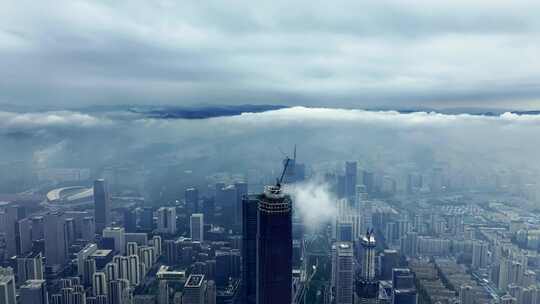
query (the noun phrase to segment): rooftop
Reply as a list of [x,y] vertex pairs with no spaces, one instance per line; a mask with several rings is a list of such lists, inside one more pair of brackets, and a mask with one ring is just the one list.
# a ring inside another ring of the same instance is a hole
[[204,277],[204,275],[197,274],[193,275],[193,274],[189,276],[187,281],[185,287],[199,287],[202,285]]
[[20,287],[23,288],[41,288],[42,284],[46,282],[45,280],[28,280]]
[[112,252],[112,250],[104,249],[98,249],[89,256],[97,258],[101,257],[105,257],[111,254]]

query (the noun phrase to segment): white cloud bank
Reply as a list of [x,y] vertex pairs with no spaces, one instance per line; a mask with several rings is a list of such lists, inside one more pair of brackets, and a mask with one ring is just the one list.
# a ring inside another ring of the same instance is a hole
[[67,130],[71,129],[103,127],[111,125],[113,122],[107,119],[87,114],[77,112],[65,111],[59,111],[55,112],[31,113],[0,112],[0,131],[6,132],[10,132],[34,130],[61,129],[63,128]]
[[286,192],[292,197],[295,208],[300,214],[300,216],[306,228],[311,229],[319,228],[321,224],[326,223],[334,218],[337,213],[336,204],[336,199],[330,190],[328,185],[319,180],[315,179],[306,182],[300,183],[286,187]]
[[[275,167],[275,163],[281,156],[277,147],[285,150],[297,143],[302,161],[309,163],[363,159],[366,166],[374,166],[388,162],[406,162],[426,163],[430,161],[451,162],[457,167],[471,167],[470,171],[477,170],[478,165],[488,169],[499,167],[511,168],[520,167],[528,168],[538,166],[530,160],[537,156],[539,147],[540,115],[521,115],[506,113],[496,116],[485,116],[465,114],[454,115],[430,112],[401,113],[393,111],[373,111],[327,108],[294,107],[261,113],[245,113],[241,115],[198,120],[142,118],[136,115],[125,115],[121,113],[107,113],[53,112],[31,113],[0,112],[0,135],[16,134],[21,132],[35,135],[32,145],[42,138],[39,151],[65,140],[58,155],[68,156],[76,149],[82,150],[80,159],[92,158],[88,150],[97,155],[100,149],[108,150],[101,155],[129,155],[130,151],[144,151],[151,146],[151,155],[137,154],[144,160],[174,155],[178,161],[192,162],[202,157],[211,162],[227,164],[239,163],[246,166],[260,166]],[[0,136],[0,144],[5,148],[9,143],[12,156],[17,156],[21,146],[15,137]],[[95,159],[96,165],[104,160]]]
[[422,112],[402,113],[395,111],[371,111],[352,109],[318,108],[299,107],[294,107],[259,113],[244,113],[238,117],[229,117],[224,120],[244,122],[254,124],[291,122],[298,123],[321,123],[325,122],[338,124],[351,122],[377,124],[382,126],[387,125],[413,127],[433,126],[442,125],[468,123],[495,123],[506,124],[511,123],[540,125],[540,115],[520,115],[509,112],[498,115],[492,116],[465,114],[443,114],[435,112]]

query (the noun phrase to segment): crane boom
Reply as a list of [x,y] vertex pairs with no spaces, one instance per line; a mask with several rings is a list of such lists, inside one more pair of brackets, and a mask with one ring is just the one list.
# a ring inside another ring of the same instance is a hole
[[287,170],[290,159],[291,158],[287,157],[285,163],[284,168],[280,177],[277,182],[277,184],[276,186],[280,187],[286,172],[286,170]]

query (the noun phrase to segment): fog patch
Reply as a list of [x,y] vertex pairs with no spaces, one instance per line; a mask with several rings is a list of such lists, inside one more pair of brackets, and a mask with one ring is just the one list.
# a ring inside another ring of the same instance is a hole
[[337,213],[336,203],[337,199],[331,191],[329,185],[318,178],[317,178],[285,187],[286,193],[290,195],[293,200],[293,204],[303,222],[305,227],[309,230],[315,229],[328,222],[334,218]]

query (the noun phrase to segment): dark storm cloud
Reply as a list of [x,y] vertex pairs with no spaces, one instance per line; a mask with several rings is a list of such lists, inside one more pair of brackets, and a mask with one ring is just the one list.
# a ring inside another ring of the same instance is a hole
[[540,25],[535,12],[540,11],[540,2],[519,0],[515,1],[355,1],[322,2],[304,1],[260,1],[256,3],[240,1],[20,1],[2,4],[0,8],[0,65],[4,71],[0,83],[0,103],[61,106],[144,103],[191,104],[197,103],[224,104],[269,103],[361,107],[449,107],[460,106],[533,108],[538,104],[540,76]]

